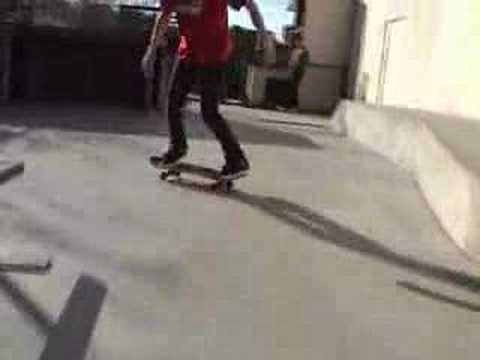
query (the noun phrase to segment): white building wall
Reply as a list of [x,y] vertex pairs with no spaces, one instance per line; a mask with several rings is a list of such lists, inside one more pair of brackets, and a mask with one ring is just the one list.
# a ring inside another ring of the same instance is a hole
[[306,110],[327,110],[332,108],[339,99],[344,82],[349,51],[352,19],[352,0],[307,0],[304,35],[306,45],[310,53],[310,63],[299,91],[300,107]]
[[[480,0],[367,0],[368,11],[365,44],[360,73],[360,78],[369,80],[360,83],[360,91],[365,91],[369,102],[435,111],[469,117],[480,118],[480,103],[478,95],[480,89]],[[380,80],[384,28],[385,21],[400,16],[406,16],[404,20],[391,25],[391,40],[384,85]]]

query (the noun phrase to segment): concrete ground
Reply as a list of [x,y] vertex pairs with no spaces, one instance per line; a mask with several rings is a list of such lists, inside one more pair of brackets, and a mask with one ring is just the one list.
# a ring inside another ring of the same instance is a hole
[[[299,124],[297,117],[274,119],[266,113],[226,109],[252,160],[253,174],[237,184],[239,189],[228,197],[204,192],[198,181],[175,185],[161,182],[146,162],[147,157],[167,144],[165,124],[153,116],[119,108],[72,105],[58,106],[31,105],[2,108],[0,123],[14,134],[3,142],[3,153],[20,155],[27,167],[23,177],[0,186],[1,245],[21,244],[47,248],[55,259],[52,271],[47,274],[0,274],[0,359],[80,359],[85,352],[89,359],[107,360],[208,359],[339,359],[478,359],[479,347],[480,280],[476,265],[468,262],[442,231],[411,178],[395,166],[354,143],[328,134],[321,122]],[[213,166],[221,166],[220,150],[202,124],[195,108],[189,112],[188,128],[192,139],[190,160]]]

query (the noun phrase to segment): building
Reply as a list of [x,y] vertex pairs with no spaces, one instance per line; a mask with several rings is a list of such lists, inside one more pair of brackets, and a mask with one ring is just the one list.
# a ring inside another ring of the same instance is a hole
[[301,108],[316,110],[332,106],[341,97],[353,98],[371,103],[421,109],[469,117],[479,117],[480,107],[478,96],[480,85],[480,71],[477,64],[480,60],[480,2],[476,0],[307,0],[292,0],[291,10],[297,12],[297,26],[302,27],[312,60],[300,90]]
[[0,14],[8,13],[0,22],[0,102],[6,102],[13,99],[38,100],[81,100],[119,103],[136,106],[143,106],[144,101],[145,80],[139,66],[154,18],[154,14],[136,7],[120,6],[113,8],[107,4],[87,1],[45,0],[14,0],[5,12],[0,10]]
[[480,90],[480,71],[478,67],[480,60],[480,1],[476,0],[364,0],[368,12],[359,77],[357,94],[364,94],[365,100],[372,103],[420,109],[475,118],[480,117],[480,102],[477,97]]
[[357,62],[353,50],[355,46],[355,32],[358,16],[357,1],[349,0],[293,0],[289,9],[296,12],[296,26],[303,32],[306,45],[310,53],[310,63],[299,90],[299,100],[301,109],[309,111],[332,111],[341,97],[348,97],[352,92],[352,69],[356,69]]

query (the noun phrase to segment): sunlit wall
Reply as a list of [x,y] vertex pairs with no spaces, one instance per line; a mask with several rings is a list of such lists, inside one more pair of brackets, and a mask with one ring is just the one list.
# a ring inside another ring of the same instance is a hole
[[[367,24],[361,68],[357,92],[366,94],[366,101],[413,108],[418,108],[476,118],[480,118],[480,0],[368,0],[364,2],[368,5]],[[389,24],[390,40],[385,48],[385,25],[387,20],[396,18],[400,21]]]

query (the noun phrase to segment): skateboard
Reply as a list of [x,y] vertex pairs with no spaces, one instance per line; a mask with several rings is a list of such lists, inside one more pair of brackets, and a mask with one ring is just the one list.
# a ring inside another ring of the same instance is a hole
[[169,168],[162,168],[155,159],[151,156],[150,161],[151,166],[160,171],[160,180],[171,182],[181,181],[182,174],[188,174],[199,177],[205,178],[212,181],[207,184],[207,188],[212,191],[222,191],[228,193],[234,190],[234,180],[228,180],[222,179],[219,171],[212,168],[185,162],[180,162]]

